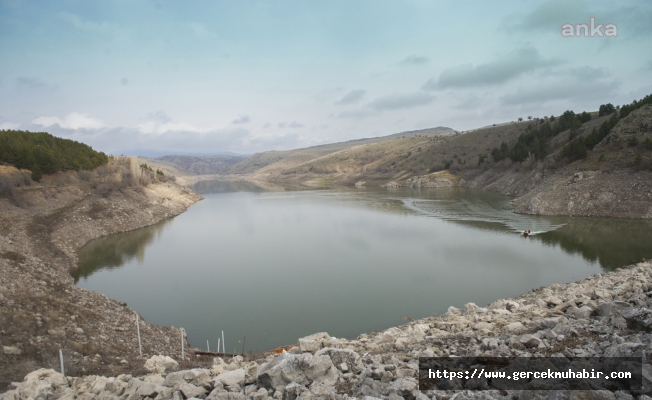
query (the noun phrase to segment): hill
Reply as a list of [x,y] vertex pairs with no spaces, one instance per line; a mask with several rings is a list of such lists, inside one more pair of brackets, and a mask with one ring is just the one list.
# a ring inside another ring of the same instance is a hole
[[530,214],[601,216],[637,218],[652,218],[650,199],[652,186],[652,95],[619,107],[603,103],[598,111],[576,113],[570,110],[561,115],[497,124],[461,133],[452,131],[447,134],[428,134],[421,131],[391,135],[380,140],[362,140],[289,151],[260,153],[231,167],[228,172],[241,174],[245,177],[288,185],[302,184],[309,186],[338,185],[380,185],[417,187],[462,186],[494,191],[515,197],[516,211]]
[[431,137],[454,134],[455,130],[445,127],[437,127],[421,130],[404,132],[382,137],[360,139],[293,150],[281,151],[269,151],[261,153],[257,153],[243,161],[229,168],[228,172],[232,174],[272,173],[284,171],[301,165],[324,156],[342,151],[359,146],[385,142],[400,138]]
[[155,160],[173,165],[181,171],[193,175],[223,174],[227,172],[230,167],[246,159],[248,157],[240,156],[223,155],[205,156],[168,155],[156,158]]

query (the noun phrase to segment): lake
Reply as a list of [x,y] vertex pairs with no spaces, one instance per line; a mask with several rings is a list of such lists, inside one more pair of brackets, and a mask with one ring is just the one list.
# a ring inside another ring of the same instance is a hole
[[[473,302],[480,306],[556,282],[568,282],[652,257],[652,221],[527,216],[511,213],[510,199],[497,194],[459,188],[268,191],[249,183],[200,182],[195,188],[206,197],[179,216],[147,228],[94,240],[80,251],[80,267],[74,275],[78,285],[127,303],[149,322],[186,328],[191,345],[205,349],[207,339],[213,351],[224,330],[227,352],[242,351],[242,340],[246,334],[246,350],[264,350],[297,342],[298,338],[317,332],[328,332],[331,336],[353,338],[362,333],[387,328]],[[519,233],[527,229],[536,234],[526,238]]]

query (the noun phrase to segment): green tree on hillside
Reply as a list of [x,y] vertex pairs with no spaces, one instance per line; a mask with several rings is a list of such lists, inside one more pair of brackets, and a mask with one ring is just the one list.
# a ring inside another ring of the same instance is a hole
[[29,169],[32,173],[32,178],[37,181],[41,179],[43,174],[50,174],[58,171],[73,170],[91,170],[109,162],[105,153],[95,151],[88,145],[68,139],[57,138],[46,132],[35,132],[8,130],[0,130],[0,162],[14,166],[20,169]]

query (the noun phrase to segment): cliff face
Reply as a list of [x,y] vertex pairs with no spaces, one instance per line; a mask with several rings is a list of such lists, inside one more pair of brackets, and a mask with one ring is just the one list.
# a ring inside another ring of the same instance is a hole
[[[0,359],[0,388],[19,378],[27,371],[41,366],[50,367],[57,365],[59,349],[63,349],[72,368],[85,373],[101,372],[112,373],[133,368],[132,362],[139,353],[135,326],[136,314],[125,305],[100,294],[76,287],[70,273],[77,265],[77,251],[89,241],[101,236],[137,229],[180,214],[202,197],[173,183],[159,183],[143,186],[126,187],[101,194],[82,184],[72,184],[53,187],[27,188],[22,190],[18,199],[0,198],[0,343],[3,347]],[[150,324],[140,318],[140,323],[143,354],[180,354],[180,330]]]

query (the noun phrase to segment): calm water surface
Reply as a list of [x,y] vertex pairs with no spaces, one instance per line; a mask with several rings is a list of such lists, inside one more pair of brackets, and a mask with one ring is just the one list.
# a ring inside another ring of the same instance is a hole
[[[224,329],[227,351],[241,350],[244,334],[248,349],[262,350],[296,342],[297,338],[323,330],[336,337],[348,337],[404,323],[408,318],[421,318],[472,302],[481,305],[555,282],[568,282],[652,256],[652,226],[651,222],[607,219],[553,218],[518,215],[510,212],[509,198],[491,193],[460,189],[308,191],[266,192],[251,184],[202,183],[197,187],[206,198],[178,217],[144,229],[91,241],[80,253],[81,266],[75,275],[78,285],[126,302],[149,322],[186,328],[191,344],[205,349],[207,339],[213,349]],[[528,228],[537,235],[526,239],[518,233]]]

